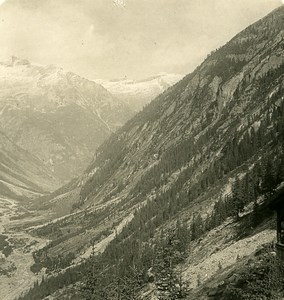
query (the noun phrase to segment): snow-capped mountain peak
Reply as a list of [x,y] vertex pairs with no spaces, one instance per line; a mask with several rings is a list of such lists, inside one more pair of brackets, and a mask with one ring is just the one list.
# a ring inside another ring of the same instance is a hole
[[117,99],[101,85],[52,65],[46,66],[40,66],[32,64],[24,59],[13,57],[0,64],[0,129],[12,142],[33,154],[52,170],[57,177],[65,181],[85,168],[97,147],[117,128],[125,123],[132,113],[126,105]]
[[142,80],[132,80],[127,78],[111,80],[106,80],[100,79],[94,80],[103,86],[114,95],[129,105],[135,110],[140,110],[143,106],[147,104],[157,96],[168,88],[176,83],[182,79],[184,75],[176,74],[170,74],[163,72]]

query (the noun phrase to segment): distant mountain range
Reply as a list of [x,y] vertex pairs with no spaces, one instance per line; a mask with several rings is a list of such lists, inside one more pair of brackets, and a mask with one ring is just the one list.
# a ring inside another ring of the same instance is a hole
[[160,73],[160,74],[141,80],[137,81],[128,79],[106,80],[98,79],[94,81],[103,86],[114,95],[128,105],[133,109],[137,111],[141,110],[145,105],[150,103],[154,98],[163,92],[168,88],[176,83],[182,79],[183,75],[178,74],[174,74]]
[[[283,83],[284,58],[283,54],[284,40],[283,22],[284,6],[247,28],[218,50],[211,53],[199,67],[160,95],[131,119],[97,149],[96,156],[83,175],[46,198],[37,201],[56,211],[59,206],[66,209],[64,213],[73,213],[37,229],[33,232],[54,242],[38,254],[38,267],[47,266],[54,269],[45,258],[58,253],[68,259],[70,248],[82,261],[92,254],[103,253],[97,258],[101,264],[95,265],[96,274],[87,283],[101,283],[95,287],[107,293],[110,286],[118,286],[118,282],[126,283],[120,291],[133,292],[138,281],[142,280],[141,293],[137,292],[131,299],[154,299],[157,294],[164,299],[177,299],[177,296],[169,296],[177,281],[168,282],[173,274],[172,263],[179,272],[177,277],[186,279],[190,287],[189,299],[207,299],[207,292],[214,287],[219,288],[234,281],[234,275],[241,266],[246,268],[255,251],[275,238],[275,233],[269,227],[271,220],[268,205],[269,197],[283,181],[284,159],[284,87]],[[148,83],[153,81],[155,87],[160,78],[138,83],[123,81],[102,84],[112,92],[119,91],[123,95],[140,93],[140,86],[147,90]],[[81,270],[85,267],[85,274],[92,274],[92,269],[86,269],[91,260],[74,271],[74,280],[68,272],[60,277],[61,284],[53,288],[51,279],[49,286],[53,292],[71,283],[82,280]],[[217,295],[214,299],[237,299],[233,293],[237,288],[247,288],[241,280],[239,285],[233,285],[230,297]],[[48,283],[35,288],[24,299],[41,292],[45,297]],[[72,292],[70,286],[59,295],[53,294],[56,299],[60,299]],[[153,273],[151,283],[143,274]],[[159,245],[168,252],[157,251]],[[263,239],[256,236],[260,233],[267,238]],[[129,296],[119,294],[122,299]],[[168,269],[161,268],[168,263]],[[132,280],[133,287],[127,283]],[[142,100],[136,109],[142,106]]]
[[121,101],[117,99],[102,86],[70,72],[65,72],[61,69],[54,66],[40,66],[32,65],[29,61],[13,57],[9,60],[0,64],[0,130],[9,138],[11,142],[25,150],[35,157],[39,159],[60,183],[65,182],[84,170],[92,158],[97,147],[119,127],[125,123],[133,114],[130,108]]

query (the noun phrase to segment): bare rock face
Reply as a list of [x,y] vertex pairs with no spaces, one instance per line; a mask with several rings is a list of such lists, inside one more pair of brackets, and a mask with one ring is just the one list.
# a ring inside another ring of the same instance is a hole
[[123,124],[132,114],[129,108],[116,99],[100,85],[72,73],[65,72],[61,69],[54,66],[41,67],[33,65],[27,61],[13,57],[8,61],[0,64],[0,129],[12,142],[26,150],[39,159],[53,174],[61,183],[71,179],[75,175],[83,171],[92,157],[97,147],[114,131]]

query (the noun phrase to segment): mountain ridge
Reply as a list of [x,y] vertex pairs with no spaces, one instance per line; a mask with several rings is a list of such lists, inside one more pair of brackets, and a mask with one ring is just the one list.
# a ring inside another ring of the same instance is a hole
[[127,104],[134,108],[135,112],[141,110],[144,106],[148,104],[157,96],[171,86],[178,82],[183,76],[179,74],[169,74],[165,72],[160,73],[147,78],[138,80],[124,79],[107,80],[99,79],[95,80],[96,82],[101,84],[114,95],[120,99]]
[[132,114],[130,109],[114,97],[100,85],[70,72],[65,72],[60,68],[53,66],[46,67],[33,65],[26,60],[13,57],[8,61],[0,64],[0,81],[1,85],[0,108],[1,117],[0,128],[13,142],[39,158],[54,174],[61,182],[65,182],[84,170],[98,145],[127,120]]

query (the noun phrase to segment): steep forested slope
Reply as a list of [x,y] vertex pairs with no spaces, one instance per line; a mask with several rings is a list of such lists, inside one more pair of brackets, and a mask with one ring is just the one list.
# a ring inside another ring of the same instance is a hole
[[[84,232],[92,234],[93,242],[85,237],[85,243],[95,244],[108,234],[104,230],[116,230],[122,219],[132,215],[127,224],[109,242],[102,256],[95,260],[95,274],[91,270],[82,293],[86,298],[91,299],[90,293],[97,291],[96,299],[113,299],[114,295],[107,294],[111,290],[127,299],[150,299],[152,291],[158,293],[158,297],[181,298],[187,293],[182,280],[173,268],[178,265],[193,268],[194,260],[207,258],[197,256],[199,239],[226,221],[232,226],[219,232],[228,234],[226,242],[231,245],[237,240],[267,229],[266,221],[271,217],[267,205],[271,196],[284,179],[283,171],[284,111],[284,28],[284,7],[282,6],[263,19],[247,28],[221,48],[215,51],[192,73],[162,94],[132,119],[98,149],[96,157],[83,176],[72,189],[77,191],[71,201],[76,201],[76,222],[78,230],[57,240],[57,234],[74,222],[74,216],[40,229],[37,234],[48,235],[53,241],[75,244],[75,235],[83,241]],[[82,278],[72,278],[68,269],[68,275],[60,277],[62,284],[71,283]],[[37,253],[37,263],[45,265],[44,253]],[[200,278],[190,282],[193,289],[201,285]],[[221,251],[213,237],[211,244],[216,252]],[[193,263],[184,264],[187,257],[195,253],[196,257],[187,258]],[[70,200],[56,196],[57,202]],[[180,271],[185,277],[191,271]],[[52,244],[46,251],[54,252]],[[238,230],[239,223],[246,230]],[[89,227],[96,226],[96,233]],[[250,249],[255,249],[255,243]],[[83,250],[77,248],[78,253]],[[43,286],[50,286],[45,282]],[[35,291],[40,293],[40,288]]]

